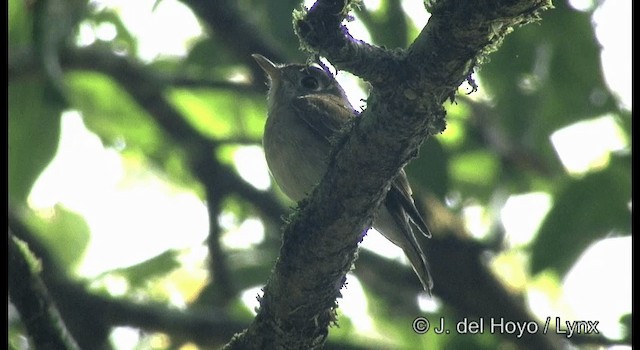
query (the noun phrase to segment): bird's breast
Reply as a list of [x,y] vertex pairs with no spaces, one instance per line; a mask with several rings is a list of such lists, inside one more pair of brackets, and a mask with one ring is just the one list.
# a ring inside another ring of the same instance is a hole
[[299,201],[309,194],[315,185],[320,181],[326,170],[327,159],[330,152],[330,144],[324,139],[318,136],[302,119],[295,117],[295,113],[280,112],[269,114],[265,128],[263,139],[263,145],[268,166],[273,177],[280,188],[289,198],[295,201]]

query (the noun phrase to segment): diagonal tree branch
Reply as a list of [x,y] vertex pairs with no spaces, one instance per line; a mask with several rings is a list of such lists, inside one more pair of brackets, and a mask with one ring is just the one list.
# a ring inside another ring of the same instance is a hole
[[[324,178],[307,200],[300,203],[300,209],[285,229],[280,256],[270,279],[265,287],[259,312],[251,326],[227,345],[230,349],[265,348],[319,348],[323,345],[330,325],[335,322],[336,299],[356,256],[357,247],[387,191],[391,180],[410,159],[416,155],[419,146],[426,137],[444,131],[444,110],[442,105],[469,76],[472,69],[489,52],[495,49],[512,27],[537,19],[537,12],[550,7],[549,1],[524,0],[496,3],[464,1],[440,1],[435,4],[430,22],[407,51],[388,52],[352,38],[341,24],[352,5],[350,1],[320,0],[305,14],[295,14],[294,23],[304,47],[327,57],[337,68],[348,70],[373,84],[367,109],[337,146]],[[550,339],[539,348],[556,348]]]
[[17,308],[36,349],[54,349],[75,350],[79,348],[76,342],[68,332],[55,304],[50,296],[47,288],[39,276],[38,262],[26,243],[20,240],[13,235],[11,228],[8,230],[8,281],[9,297]]

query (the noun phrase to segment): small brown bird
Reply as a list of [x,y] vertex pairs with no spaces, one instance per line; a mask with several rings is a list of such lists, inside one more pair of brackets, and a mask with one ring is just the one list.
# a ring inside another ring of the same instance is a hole
[[[268,166],[274,179],[285,194],[294,201],[300,201],[319,183],[327,168],[332,145],[330,140],[352,119],[358,115],[347,98],[343,89],[330,73],[318,67],[298,64],[277,65],[261,55],[254,53],[253,57],[269,77],[270,87],[268,95],[268,114],[263,139],[263,146]],[[411,224],[426,236],[431,237],[430,232],[417,210],[411,195],[411,190],[405,172],[402,170],[394,180],[385,200],[374,220],[373,227],[389,240],[404,251],[421,282],[424,289],[430,293],[433,285],[427,261],[415,237]]]

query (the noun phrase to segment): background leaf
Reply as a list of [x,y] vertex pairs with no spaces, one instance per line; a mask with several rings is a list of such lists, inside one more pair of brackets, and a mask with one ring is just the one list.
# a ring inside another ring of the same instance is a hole
[[84,218],[60,205],[54,205],[53,211],[44,216],[31,215],[29,222],[35,231],[51,250],[60,265],[66,267],[69,272],[73,272],[82,258],[90,238],[90,230]]
[[597,240],[616,234],[631,234],[631,214],[629,206],[631,199],[631,164],[629,156],[619,156],[613,158],[609,167],[599,172],[588,174],[580,179],[570,181],[558,196],[551,210],[548,214],[539,231],[538,236],[532,245],[531,268],[534,274],[548,268],[563,276],[586,248]]
[[60,114],[62,110],[62,104],[54,98],[50,98],[47,94],[48,90],[45,83],[41,81],[32,80],[18,83],[10,84],[8,91],[9,107],[8,105],[9,167],[8,179],[9,183],[9,198],[15,205],[26,202],[27,197],[35,181],[39,175],[53,158],[56,152],[60,130]]

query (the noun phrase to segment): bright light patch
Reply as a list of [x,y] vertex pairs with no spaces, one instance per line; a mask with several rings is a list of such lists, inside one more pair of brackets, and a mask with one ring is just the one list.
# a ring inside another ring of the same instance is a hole
[[117,30],[114,24],[109,22],[103,22],[99,24],[95,30],[95,34],[97,38],[103,41],[110,41],[116,38],[117,34]]
[[[558,317],[568,317],[565,315],[570,315],[570,311],[565,303],[562,299],[562,290],[556,275],[552,273],[542,272],[534,277],[528,284],[526,292],[528,308],[539,320],[545,321],[547,317],[553,318]],[[551,329],[555,329],[554,325],[550,323]]]
[[376,230],[372,228],[368,231],[366,236],[363,240],[360,246],[386,258],[401,261],[407,261],[407,260],[402,249],[396,246],[388,240],[380,233]]
[[241,295],[241,299],[243,303],[251,312],[254,316],[257,315],[257,311],[260,305],[258,300],[258,296],[262,297],[264,294],[262,290],[263,286],[258,286],[245,290]]
[[593,0],[569,0],[569,5],[573,8],[577,10],[582,12],[592,10],[596,5],[595,1]]
[[526,244],[532,240],[546,214],[551,206],[551,199],[548,194],[540,192],[530,193],[510,196],[501,210],[501,220],[506,232],[506,238],[511,246],[516,246]]
[[[148,335],[148,339],[149,345],[152,349],[165,349],[170,348],[172,344],[171,339],[168,335],[160,333],[157,333]],[[189,343],[182,345],[181,350],[188,350],[193,349],[197,350],[198,348]]]
[[237,229],[228,231],[222,236],[222,241],[225,246],[234,249],[247,249],[254,245],[261,243],[264,239],[264,227],[261,221],[257,219],[246,219]]
[[45,169],[36,182],[28,198],[29,205],[35,209],[43,209],[53,206],[64,198],[65,206],[71,209],[77,208],[82,209],[85,203],[108,195],[107,188],[114,187],[123,175],[123,168],[117,152],[104,149],[98,137],[91,133],[85,128],[80,115],[77,111],[67,111],[61,115],[61,134],[57,152],[55,157]]
[[86,21],[79,23],[78,30],[78,34],[76,35],[75,42],[77,46],[84,47],[88,46],[94,43],[96,39],[96,36],[93,29],[92,25]]
[[336,75],[336,79],[343,88],[348,98],[355,110],[361,111],[363,107],[366,107],[366,103],[362,101],[367,99],[367,93],[361,88],[359,78],[345,71],[338,71],[340,72]]
[[574,174],[581,174],[594,169],[598,169],[604,167],[608,164],[611,152],[623,150],[628,146],[623,132],[612,117],[606,116],[590,120],[578,122],[556,131],[551,136],[551,141],[556,150],[561,161],[568,172]]
[[417,298],[418,304],[420,311],[430,313],[434,313],[438,311],[441,307],[442,303],[438,298],[434,296],[430,296],[426,293],[419,293]]
[[458,147],[464,142],[465,138],[465,127],[462,121],[458,120],[451,120],[450,118],[447,122],[446,128],[444,132],[438,136],[438,140],[445,146],[452,148]]
[[161,1],[151,0],[138,0],[134,1],[122,0],[100,0],[95,2],[98,7],[106,7],[115,10],[119,15],[127,28],[137,40],[139,59],[149,62],[160,56],[177,56],[182,57],[186,56],[190,42],[202,35],[203,31],[197,19],[188,7],[176,0],[165,0]]
[[380,0],[363,0],[363,3],[366,9],[370,11],[375,11],[379,9],[382,3],[382,1]]
[[599,321],[598,330],[605,336],[618,339],[624,335],[618,319],[624,314],[631,313],[632,309],[632,242],[631,237],[621,237],[601,240],[587,249],[566,276],[564,280],[564,297],[573,310],[576,319],[583,320]]
[[495,256],[491,261],[490,265],[492,269],[509,289],[518,291],[525,288],[527,282],[527,272],[525,268],[526,264],[526,258],[522,252],[517,250],[507,250],[509,251],[504,251]]
[[29,205],[35,210],[44,210],[59,203],[84,217],[91,231],[91,239],[78,273],[85,276],[96,275],[106,270],[127,266],[144,261],[169,249],[178,249],[200,244],[206,237],[208,230],[207,210],[202,201],[193,194],[176,188],[148,169],[147,165],[123,160],[117,152],[103,147],[98,137],[86,130],[78,112],[67,112],[62,115],[60,144],[56,156],[36,182],[28,200]]
[[234,163],[239,174],[243,179],[259,190],[266,190],[270,188],[271,182],[264,153],[262,148],[258,146],[242,146],[237,149],[234,154]]
[[374,326],[372,318],[368,313],[368,302],[361,284],[355,276],[351,274],[347,274],[347,287],[341,289],[342,298],[338,299],[339,307],[342,313],[351,319],[354,326],[357,331],[369,335],[370,337],[374,330]]
[[229,212],[223,212],[219,215],[218,219],[218,223],[223,230],[229,230],[234,229],[237,224],[238,226],[238,221],[236,216],[233,213]]
[[481,239],[485,237],[489,232],[489,225],[490,221],[486,214],[484,206],[479,205],[470,205],[464,207],[462,211],[463,219],[465,224],[468,231],[474,238]]
[[116,274],[107,274],[98,280],[94,280],[91,286],[93,288],[106,290],[110,296],[116,297],[120,297],[125,295],[129,289],[130,285],[127,279],[120,275]]
[[[207,262],[209,250],[204,244],[190,249],[183,250],[178,257],[180,263],[180,267],[172,271],[163,284],[168,286],[174,290],[174,295],[178,295],[183,302],[183,306],[186,307],[200,296],[202,289],[207,285],[209,273]],[[172,303],[174,306],[179,304]]]
[[602,46],[601,57],[605,79],[609,86],[619,98],[622,107],[630,111],[632,110],[632,50],[632,1],[608,0],[602,3],[596,10],[593,15],[596,36]]
[[114,327],[110,335],[110,339],[112,344],[115,349],[135,349],[138,347],[141,336],[140,335],[140,330],[135,328],[129,327]]
[[416,28],[423,28],[426,24],[431,15],[426,11],[423,0],[405,0],[400,3],[405,13],[411,20]]
[[169,249],[178,249],[199,244],[206,238],[208,231],[207,209],[200,200],[191,193],[176,193],[169,185],[150,175],[148,178],[141,178],[125,188],[112,188],[112,194],[103,198],[104,202],[96,201],[88,203],[83,215],[91,228],[92,236],[83,264],[82,272],[89,275],[92,271],[113,268],[113,263],[121,267],[138,263],[157,255]]

